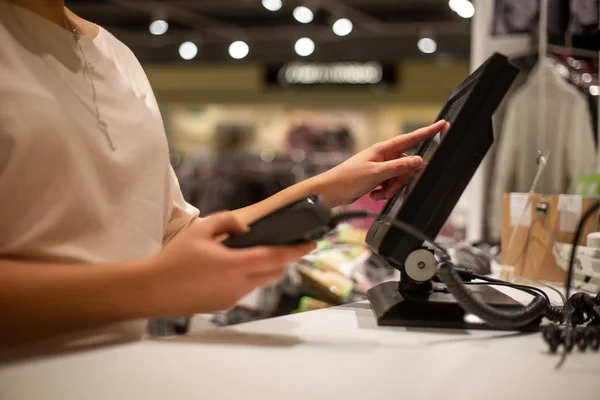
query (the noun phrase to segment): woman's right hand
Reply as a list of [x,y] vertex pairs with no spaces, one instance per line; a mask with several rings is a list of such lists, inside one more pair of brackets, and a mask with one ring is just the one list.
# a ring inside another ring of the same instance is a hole
[[248,231],[248,227],[239,222],[232,213],[228,212],[215,215],[193,224],[180,233],[159,253],[150,259],[149,267],[156,291],[151,294],[151,302],[156,302],[154,309],[164,310],[165,315],[184,315],[220,311],[234,306],[237,301],[257,287],[265,286],[278,280],[287,264],[300,258],[314,249],[314,244],[310,243],[292,246],[258,247],[243,249],[230,249],[223,245],[220,239],[226,234],[241,234]]

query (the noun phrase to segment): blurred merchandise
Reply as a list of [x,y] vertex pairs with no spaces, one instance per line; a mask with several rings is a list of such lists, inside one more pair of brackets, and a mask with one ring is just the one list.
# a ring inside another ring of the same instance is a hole
[[341,225],[338,229],[338,241],[341,243],[357,245],[364,245],[366,240],[367,230],[363,229],[353,228],[347,225]]
[[353,289],[353,282],[339,272],[328,270],[324,270],[315,266],[310,266],[299,264],[297,268],[303,276],[306,279],[312,284],[316,292],[322,298],[335,304],[342,304],[346,298],[350,295]]
[[[548,0],[548,35],[553,36],[563,36],[568,34],[577,35],[583,35],[598,32],[599,5],[598,0]],[[494,35],[504,35],[535,32],[538,27],[540,0],[495,0]]]
[[327,308],[335,305],[333,304],[324,302],[308,296],[305,296],[300,299],[300,303],[298,309],[294,310],[293,313],[300,313],[320,309]]
[[[514,268],[514,275],[550,282],[563,282],[565,278],[565,272],[556,259],[555,247],[562,243],[572,243],[575,230],[583,212],[596,202],[596,199],[572,195],[550,195],[532,194],[529,207],[524,208],[528,194],[524,193],[512,193],[504,195],[504,213],[502,235],[502,264]],[[580,245],[585,245],[587,234],[598,231],[598,213],[585,225]],[[510,245],[510,238],[516,228],[515,238]]]
[[596,197],[600,196],[600,174],[593,174],[591,175],[585,175],[579,178],[579,179],[575,186],[574,194],[583,196],[592,197]]
[[257,290],[244,298],[233,309],[216,315],[213,321],[219,325],[228,325],[253,320],[306,311],[320,307],[350,303],[360,300],[364,300],[366,291],[378,283],[396,278],[398,271],[383,263],[366,246],[364,240],[366,234],[365,230],[355,228],[350,225],[340,225],[330,236],[318,243],[317,250],[297,262],[290,264],[281,280],[273,286]]

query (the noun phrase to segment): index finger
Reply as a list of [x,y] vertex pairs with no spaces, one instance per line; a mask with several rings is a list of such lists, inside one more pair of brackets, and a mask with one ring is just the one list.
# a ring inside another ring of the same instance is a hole
[[403,135],[400,135],[389,140],[386,144],[390,147],[394,147],[401,146],[401,149],[406,150],[410,149],[427,139],[434,136],[438,133],[444,129],[447,123],[443,120],[441,120],[431,125]]

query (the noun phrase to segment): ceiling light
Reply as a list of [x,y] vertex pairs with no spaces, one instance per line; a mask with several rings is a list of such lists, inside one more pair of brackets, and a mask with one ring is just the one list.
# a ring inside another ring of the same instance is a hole
[[467,0],[449,0],[449,7],[460,16],[467,19],[474,17],[475,9],[471,1]]
[[229,47],[229,55],[233,58],[238,60],[241,59],[245,58],[249,53],[249,48],[248,44],[243,41],[234,41]]
[[154,21],[150,24],[149,30],[151,34],[156,35],[162,35],[166,33],[169,27],[168,23],[164,20],[159,19]]
[[600,87],[596,85],[593,85],[589,87],[589,91],[591,95],[595,96],[599,96],[600,92]]
[[193,42],[187,41],[183,43],[182,43],[179,48],[179,53],[182,59],[187,60],[191,60],[195,58],[197,56],[198,52],[198,47]]
[[276,11],[280,10],[282,7],[282,1],[280,0],[262,0],[262,4],[267,10],[275,12]]
[[592,75],[588,73],[583,73],[581,77],[582,81],[586,83],[591,83],[592,81]]
[[315,48],[315,43],[309,38],[302,38],[298,40],[297,40],[294,47],[296,53],[301,56],[305,57],[310,55],[314,52]]
[[458,8],[460,3],[461,3],[466,0],[449,0],[448,4],[450,9],[455,12],[456,12]]
[[437,49],[437,45],[436,41],[431,38],[422,38],[418,41],[417,45],[420,51],[426,54],[430,54],[435,53]]
[[304,6],[299,6],[294,9],[293,14],[294,18],[299,22],[305,24],[307,24],[313,21],[314,17],[314,15],[312,11],[308,8]]
[[333,25],[333,31],[336,35],[341,36],[346,36],[351,33],[353,29],[353,25],[352,21],[346,18],[341,18],[336,21]]

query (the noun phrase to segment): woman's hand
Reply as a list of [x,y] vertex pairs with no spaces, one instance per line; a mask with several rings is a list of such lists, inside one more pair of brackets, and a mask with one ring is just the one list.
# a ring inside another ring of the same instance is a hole
[[371,192],[371,197],[376,200],[386,200],[403,188],[412,174],[421,168],[423,161],[419,156],[408,156],[404,153],[421,142],[448,128],[449,124],[444,121],[440,121],[432,125],[376,144],[357,154],[343,163],[320,176],[320,193],[325,203],[332,207],[350,204],[367,193]]
[[441,131],[445,132],[449,126],[445,121],[440,121],[434,124],[410,133],[398,136],[384,142],[378,143],[363,151],[336,167],[322,174],[294,185],[283,190],[265,200],[250,206],[234,211],[237,218],[244,223],[249,224],[293,202],[316,193],[320,195],[323,202],[331,208],[352,203],[367,193],[371,192],[371,198],[378,200],[387,199],[404,187],[411,175],[421,167],[423,160],[419,157],[407,157],[405,152]]
[[242,297],[256,288],[270,284],[280,279],[284,269],[287,264],[300,258],[314,249],[314,244],[310,243],[292,246],[258,247],[243,249],[230,249],[221,244],[224,235],[246,233],[249,227],[239,222],[231,211],[214,215],[187,228],[176,236],[163,250],[151,260],[152,280],[159,283],[154,297],[158,303],[156,307],[171,315],[185,315],[193,313],[214,312],[230,308]]
[[311,244],[275,247],[260,247],[238,250],[230,249],[221,244],[223,234],[247,232],[247,226],[241,225],[232,213],[223,213],[194,224],[180,232],[162,251],[148,259],[90,267],[90,264],[52,264],[0,259],[0,319],[5,329],[0,330],[0,348],[29,341],[100,327],[127,320],[173,315],[183,315],[224,310],[234,305],[236,301],[255,288],[278,280],[286,264],[303,256],[315,247]]

